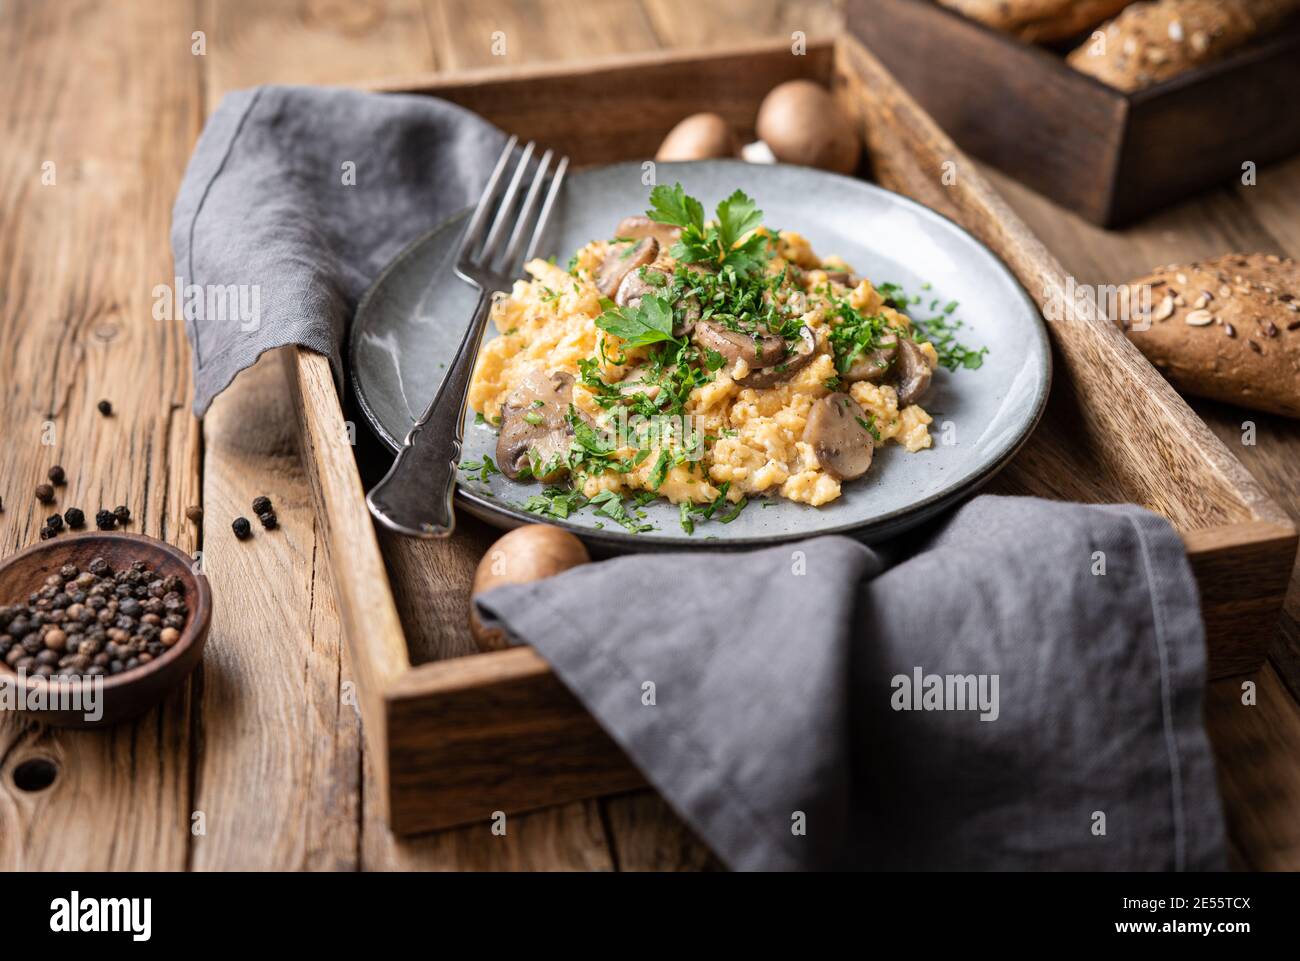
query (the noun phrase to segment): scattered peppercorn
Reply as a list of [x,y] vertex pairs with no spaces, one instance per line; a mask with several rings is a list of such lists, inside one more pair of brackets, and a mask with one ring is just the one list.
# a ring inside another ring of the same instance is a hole
[[185,512],[186,516],[192,523],[201,524],[204,516],[203,509],[198,506],[189,506]]
[[251,534],[251,525],[247,518],[240,516],[235,519],[232,523],[232,529],[236,537],[241,540],[248,538]]
[[35,489],[35,497],[42,503],[51,503],[54,499],[54,492],[52,486],[48,484],[38,484]]
[[57,533],[62,530],[64,523],[63,517],[60,514],[56,513],[49,516],[46,521],[46,525],[52,532]]
[[54,536],[53,532],[49,528],[48,526],[42,526],[39,536],[41,541],[47,540]]
[[273,530],[277,528],[278,524],[278,520],[276,514],[272,511],[268,511],[258,515],[260,521],[265,530]]
[[273,506],[269,497],[263,496],[257,496],[252,503],[252,509],[254,513],[259,516],[273,510]]
[[112,512],[121,526],[125,527],[129,522],[131,517],[130,512],[126,506],[118,505]]
[[[163,577],[139,560],[123,571],[114,571],[102,557],[95,557],[84,572],[69,563],[44,579],[41,587],[29,595],[25,604],[0,605],[0,661],[12,670],[32,676],[73,679],[118,674],[151,663],[180,642],[188,613],[183,583],[177,576]],[[165,621],[159,612],[168,611]]]
[[63,517],[70,529],[78,529],[84,527],[85,523],[85,516],[83,511],[75,506],[65,511]]
[[47,472],[48,479],[55,485],[63,485],[66,481],[66,476],[63,467],[59,465],[53,465]]
[[98,402],[97,407],[98,411],[104,416],[111,416],[113,409],[111,403],[106,398]]
[[110,531],[114,529],[117,522],[117,518],[112,512],[102,509],[96,513],[96,525],[98,529],[105,531]]

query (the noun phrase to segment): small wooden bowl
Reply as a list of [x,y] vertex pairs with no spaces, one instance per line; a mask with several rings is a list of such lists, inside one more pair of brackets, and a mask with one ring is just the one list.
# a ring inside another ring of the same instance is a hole
[[[27,711],[29,717],[55,726],[84,728],[109,726],[143,713],[160,701],[170,689],[180,684],[201,659],[211,621],[212,601],[207,578],[192,573],[193,560],[181,550],[151,537],[136,534],[99,532],[59,536],[31,547],[0,562],[0,605],[25,603],[27,596],[42,587],[45,578],[69,562],[84,571],[95,557],[103,557],[116,572],[139,560],[164,577],[175,575],[184,583],[184,598],[189,610],[187,623],[177,644],[146,665],[102,680],[101,715],[88,721],[83,710],[47,710]],[[0,661],[0,678],[13,685],[17,675]],[[48,683],[43,679],[29,676],[24,681],[29,690]],[[75,692],[86,680],[67,682],[68,691]]]

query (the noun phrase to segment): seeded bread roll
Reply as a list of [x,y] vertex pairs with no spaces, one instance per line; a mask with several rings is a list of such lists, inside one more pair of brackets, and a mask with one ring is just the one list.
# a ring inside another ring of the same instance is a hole
[[[1121,289],[1121,307],[1127,297],[1130,320],[1119,321],[1134,344],[1182,392],[1300,418],[1300,268],[1295,261],[1268,254],[1227,255],[1212,261],[1163,267]],[[1145,284],[1151,287],[1149,318],[1142,316],[1139,307],[1145,303],[1140,291]]]
[[1014,35],[1031,42],[1048,42],[1071,37],[1098,24],[1117,13],[1133,0],[937,0],[940,4],[993,28]]
[[1120,90],[1133,91],[1154,85],[1193,68],[1218,59],[1277,26],[1300,7],[1300,0],[1158,0],[1133,4],[1104,26],[1105,44],[1091,38],[1068,55],[1069,65]]

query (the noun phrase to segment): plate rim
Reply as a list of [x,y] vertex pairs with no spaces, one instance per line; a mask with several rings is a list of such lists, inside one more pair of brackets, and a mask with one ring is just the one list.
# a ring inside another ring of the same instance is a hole
[[[1037,384],[1031,413],[1017,437],[978,471],[922,499],[866,521],[845,524],[813,532],[800,531],[733,538],[658,533],[651,537],[617,529],[598,529],[574,524],[562,519],[526,512],[472,491],[458,480],[454,494],[456,504],[490,525],[506,520],[510,529],[527,523],[546,523],[611,549],[639,551],[685,549],[727,550],[777,545],[814,537],[835,536],[883,539],[925,522],[950,503],[974,493],[1000,472],[1027,442],[1042,419],[1050,395],[1054,372],[1051,344],[1042,314],[1014,272],[995,251],[955,220],[911,198],[860,178],[807,167],[777,163],[757,165],[763,168],[781,168],[821,176],[891,198],[924,217],[948,225],[993,258],[1015,285],[1016,293],[1036,319],[1033,342],[1043,359],[1043,375]],[[372,432],[391,453],[398,453],[403,442],[393,437],[369,403],[356,376],[360,320],[389,275],[416,250],[473,210],[468,206],[454,212],[404,246],[382,270],[359,301],[349,324],[346,371],[352,392]],[[714,165],[754,168],[754,164],[731,158],[659,163],[656,169]],[[585,167],[570,174],[570,184],[581,177],[626,167],[640,169],[642,161],[631,160]]]

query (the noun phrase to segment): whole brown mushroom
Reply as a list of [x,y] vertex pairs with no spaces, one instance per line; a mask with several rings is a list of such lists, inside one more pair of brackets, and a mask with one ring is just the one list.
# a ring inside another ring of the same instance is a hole
[[528,583],[550,577],[591,560],[586,548],[575,535],[551,525],[531,524],[511,530],[492,544],[478,565],[471,591],[470,632],[482,650],[498,650],[508,646],[506,635],[500,628],[487,628],[477,616],[474,600],[481,594],[501,585]]
[[844,174],[851,174],[857,167],[860,151],[860,144],[857,132],[826,89],[810,80],[791,80],[771,89],[761,104],[756,121],[756,134],[768,146],[778,160],[785,163],[814,167]]
[[655,159],[664,162],[736,157],[739,146],[731,129],[725,119],[713,112],[692,114],[679,122],[666,136],[656,154]]

